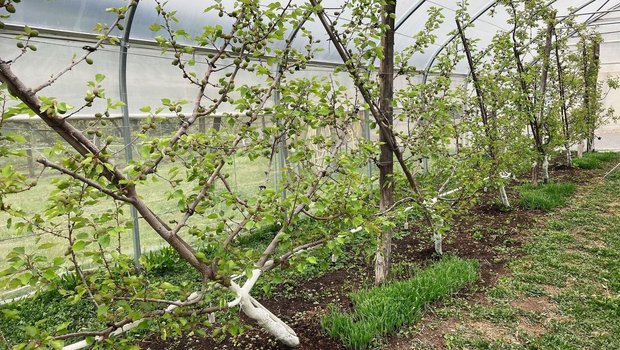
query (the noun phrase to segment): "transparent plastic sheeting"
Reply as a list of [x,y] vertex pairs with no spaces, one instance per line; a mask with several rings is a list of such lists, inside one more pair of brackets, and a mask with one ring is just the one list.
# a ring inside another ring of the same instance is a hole
[[[82,47],[95,41],[92,30],[97,22],[111,22],[114,18],[104,10],[109,7],[127,5],[127,1],[111,0],[28,0],[18,4],[18,11],[6,22],[16,26],[28,25],[37,28],[53,30],[52,34],[44,32],[36,41],[39,50],[24,57],[12,68],[29,84],[38,84],[54,73],[66,67],[73,54],[83,54]],[[170,64],[170,56],[163,55],[155,45],[144,45],[145,41],[153,41],[155,34],[148,29],[152,23],[161,22],[156,13],[154,0],[140,0],[131,34],[132,43],[129,49],[127,75],[130,113],[132,117],[140,115],[139,108],[146,105],[157,106],[163,97],[194,100],[195,90],[182,77],[178,69]],[[441,8],[445,18],[439,28],[434,32],[437,36],[436,42],[423,52],[415,54],[410,63],[421,72],[429,70],[435,58],[454,37],[455,17],[458,2],[453,0],[398,0],[397,5],[397,24],[396,49],[399,51],[414,43],[414,36],[423,29],[431,7]],[[93,55],[95,65],[80,65],[66,77],[42,92],[77,106],[81,104],[87,81],[93,80],[95,73],[104,73],[107,77],[104,85],[109,98],[118,99],[118,46],[108,46]],[[618,25],[619,12],[611,12],[602,17],[593,13],[620,8],[620,0],[543,0],[558,11],[558,16],[565,16],[578,9],[578,20],[583,22],[598,20],[594,24],[609,43],[602,46],[602,74],[613,74],[618,71],[618,65],[609,65],[605,62],[620,61],[615,53]],[[466,29],[468,37],[476,39],[478,49],[486,47],[497,32],[511,30],[504,6],[494,7],[496,0],[469,0],[468,11],[471,17],[476,19],[474,25]],[[168,1],[167,9],[176,10],[180,26],[191,34],[198,34],[206,23],[210,24],[219,23],[226,28],[230,27],[232,19],[226,16],[220,17],[214,12],[204,14],[203,9],[213,3],[187,0]],[[335,64],[342,63],[317,19],[313,19],[305,25],[316,39],[320,39],[324,50],[315,57],[316,64],[296,74],[310,76],[331,76]],[[2,30],[0,34],[0,51],[3,58],[15,56],[18,52],[13,32]],[[323,5],[332,16],[343,0],[323,0]],[[258,77],[245,71],[239,78],[240,83],[256,84]],[[333,75],[335,80],[347,85],[352,94],[354,89],[346,74]],[[468,74],[467,62],[461,61],[455,72],[460,75]],[[301,48],[307,43],[299,35],[295,45]],[[224,105],[217,113],[231,112],[231,106]],[[229,9],[234,2],[230,0],[222,0]],[[346,10],[341,16],[340,23],[347,19]],[[612,92],[607,100],[618,100]],[[293,0],[297,5],[307,0]],[[206,61],[197,58],[198,65]]]
[[[162,98],[193,101],[198,90],[186,80],[178,68],[170,64],[172,55],[161,55],[160,50],[135,45],[129,50],[128,57],[127,76],[129,113],[131,117],[141,117],[147,115],[139,109],[144,106],[160,106]],[[51,86],[40,93],[44,96],[54,96],[59,100],[78,107],[84,104],[84,97],[88,81],[93,81],[96,74],[104,74],[106,77],[102,84],[107,97],[115,101],[119,100],[118,47],[108,46],[99,50],[92,56],[94,60],[93,65],[81,64]],[[31,41],[38,46],[37,52],[30,52],[12,65],[12,69],[29,86],[37,86],[70,63],[74,54],[82,54],[82,47],[89,44],[89,41],[71,40],[56,38],[38,37]],[[347,73],[333,73],[333,66],[311,65],[305,69],[293,73],[288,79],[307,77],[324,77],[347,87],[348,93],[351,100],[358,98],[352,82]],[[0,34],[0,51],[7,57],[14,57],[20,52],[16,45],[17,40],[13,36]],[[248,71],[242,70],[237,73],[238,84],[260,84],[261,78]],[[97,100],[93,107],[75,115],[77,117],[88,117],[106,109],[102,100]],[[207,68],[206,60],[197,56],[195,69],[199,72],[204,72]],[[229,103],[223,103],[217,113],[237,112]],[[205,93],[209,96],[217,96],[219,90],[210,85]],[[407,83],[402,77],[394,81],[397,89]],[[455,77],[455,84],[462,84],[464,77]],[[110,111],[112,116],[120,116],[121,110]],[[225,70],[217,73],[214,80],[226,74]],[[421,75],[414,81],[421,82]],[[270,100],[266,106],[272,105]]]
[[[109,22],[114,18],[104,10],[109,7],[126,5],[127,1],[111,0],[94,1],[90,0],[29,0],[19,4],[19,11],[9,19],[9,23],[79,33],[90,33],[97,22]],[[458,2],[454,0],[399,0],[397,4],[397,21],[400,25],[397,32],[396,45],[398,50],[413,44],[415,34],[424,29],[424,25],[428,17],[428,10],[432,7],[440,8],[445,17],[442,25],[435,32],[438,40],[426,52],[416,55],[411,63],[419,69],[425,69],[439,49],[452,37],[455,26],[454,18]],[[468,13],[473,17],[480,15],[473,28],[468,29],[468,36],[480,40],[478,46],[485,47],[497,31],[509,30],[508,16],[502,6],[497,7],[497,11],[492,11],[497,0],[469,0]],[[167,9],[176,10],[179,22],[190,35],[199,34],[205,23],[211,24],[220,23],[225,29],[230,27],[232,19],[226,16],[219,17],[215,11],[204,13],[204,8],[212,4],[211,2],[187,0],[168,1]],[[608,10],[620,4],[620,0],[540,0],[549,2],[557,11],[559,16],[565,16],[575,9],[580,9],[578,13],[589,13]],[[151,24],[160,21],[154,9],[156,4],[154,0],[141,0],[139,4],[130,38],[152,41],[155,34],[148,29]],[[324,51],[316,57],[317,61],[337,63],[342,62],[328,40],[318,20],[305,24],[317,39],[322,39]],[[322,5],[328,9],[334,9],[342,5],[343,0],[323,0]],[[230,0],[222,0],[229,9],[234,2]],[[467,70],[463,61],[458,71],[465,73]],[[300,38],[298,42],[299,47],[303,47],[306,43]],[[294,0],[293,3],[301,4],[308,0]],[[342,14],[341,20],[347,20],[347,12]],[[590,16],[579,16],[579,20],[587,20]],[[264,1],[265,5],[274,1]],[[337,10],[327,10],[332,14]],[[417,10],[407,17],[413,9]]]

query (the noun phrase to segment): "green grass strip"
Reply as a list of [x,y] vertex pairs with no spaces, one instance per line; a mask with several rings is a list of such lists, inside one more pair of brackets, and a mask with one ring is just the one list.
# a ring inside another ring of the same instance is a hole
[[541,185],[534,187],[529,184],[518,186],[517,189],[521,196],[520,203],[521,206],[529,209],[538,209],[548,211],[558,207],[564,206],[576,189],[576,185],[572,183],[550,183],[552,184]]
[[613,152],[592,152],[590,153],[585,153],[582,158],[577,158],[573,159],[573,165],[579,168],[584,169],[596,169],[600,168],[603,163],[611,161],[617,159],[617,153]]
[[334,309],[321,320],[322,327],[333,337],[338,338],[347,347],[353,349],[368,349],[378,337],[395,331],[402,326],[413,322],[418,319],[424,306],[459,290],[478,279],[479,263],[474,260],[463,260],[458,258],[448,257],[416,273],[412,279],[388,283],[376,288],[355,292],[350,295],[354,306],[353,313],[345,313]]

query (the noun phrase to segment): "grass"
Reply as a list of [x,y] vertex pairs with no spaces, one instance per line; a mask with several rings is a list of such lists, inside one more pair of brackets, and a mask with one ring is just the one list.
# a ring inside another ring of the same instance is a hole
[[63,296],[53,289],[40,294],[34,298],[27,299],[18,303],[16,309],[12,307],[0,306],[0,349],[10,349],[12,345],[30,340],[26,328],[37,324],[39,328],[48,331],[55,331],[58,327],[66,322],[71,329],[77,329],[86,328],[99,329],[106,326],[96,318],[96,309],[90,301],[85,299],[73,303],[71,299]]
[[582,158],[577,158],[573,159],[573,166],[583,169],[597,169],[601,167],[605,163],[613,160],[617,158],[617,153],[613,152],[593,152],[589,153],[585,153]]
[[550,350],[554,349],[577,350],[620,349],[620,239],[620,200],[617,195],[620,178],[598,182],[575,197],[570,208],[548,215],[544,225],[531,229],[528,242],[519,252],[520,257],[509,262],[509,274],[499,279],[496,286],[467,302],[448,301],[446,305],[434,312],[439,317],[425,325],[424,334],[441,333],[436,337],[442,341],[427,343],[410,340],[414,350],[455,349],[485,350],[489,349],[506,350]]
[[[259,186],[264,184],[265,175],[268,165],[266,160],[251,161],[246,158],[237,158],[235,163],[227,166],[224,171],[231,173],[230,182],[233,189],[238,191],[241,196],[249,196],[259,191]],[[44,243],[59,243],[49,251],[51,256],[63,256],[66,241],[50,235],[37,236],[33,235],[21,235],[13,228],[7,229],[3,224],[0,230],[0,269],[6,267],[5,257],[13,248],[21,246],[29,248],[33,248]],[[151,181],[138,186],[138,193],[149,194],[144,199],[147,204],[166,221],[177,220],[182,213],[176,209],[177,205],[176,199],[168,199],[166,193],[172,189],[168,184],[162,181]],[[45,210],[47,197],[55,188],[53,180],[60,177],[57,175],[42,177],[34,188],[25,192],[8,196],[8,202],[30,214],[41,213]],[[143,252],[158,249],[167,244],[144,221],[140,221],[140,233]],[[86,209],[88,214],[102,213],[114,206],[111,200],[104,200]],[[132,239],[131,230],[127,230],[120,236],[124,253],[132,254]],[[178,186],[187,193],[191,191],[194,183],[183,182]],[[160,172],[165,175],[172,166],[171,162],[160,167]],[[9,217],[6,213],[0,213],[0,222],[5,223]],[[129,220],[129,210],[125,209],[125,217]],[[273,179],[266,183],[269,187],[273,186]],[[222,205],[219,209],[225,210],[226,206]]]
[[352,293],[350,297],[355,307],[351,314],[334,309],[320,321],[323,327],[332,337],[338,338],[348,347],[354,349],[368,349],[378,337],[395,331],[400,327],[418,319],[424,306],[457,291],[476,280],[478,276],[478,262],[471,260],[462,260],[458,258],[446,258],[425,269],[421,270],[412,278],[405,280],[388,283],[379,287]]
[[516,188],[520,195],[520,205],[525,208],[543,210],[547,211],[564,206],[576,189],[576,185],[573,183],[552,183],[534,187],[530,184],[521,185]]

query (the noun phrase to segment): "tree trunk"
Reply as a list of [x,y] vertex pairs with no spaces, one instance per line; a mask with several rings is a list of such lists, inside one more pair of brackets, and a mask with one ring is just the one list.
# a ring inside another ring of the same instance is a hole
[[[384,6],[382,21],[387,30],[382,39],[383,57],[379,74],[380,88],[380,101],[379,105],[382,116],[386,124],[391,128],[393,124],[393,109],[392,105],[393,95],[394,47],[394,36],[396,0],[388,0]],[[381,195],[381,200],[380,205],[381,211],[388,209],[394,204],[393,159],[393,151],[386,139],[391,136],[380,132],[381,150],[379,168],[380,175],[379,180]],[[389,273],[390,269],[392,234],[391,229],[385,229],[380,235],[375,260],[375,284],[380,284],[385,281]]]
[[506,208],[510,208],[510,203],[506,193],[505,186],[503,185],[501,185],[499,189],[501,201],[502,201],[502,205]]
[[533,163],[531,170],[531,182],[532,186],[536,187],[538,186],[539,178],[539,162],[537,161]]
[[[470,68],[470,72],[475,89],[484,128],[485,134],[488,140],[488,144],[487,151],[493,163],[494,171],[497,171],[500,167],[496,152],[497,128],[497,112],[494,110],[489,113],[485,101],[484,93],[477,74],[476,66],[474,62],[464,30],[459,20],[457,18],[456,23],[462,41],[468,64]],[[503,183],[500,187],[500,198],[504,206],[508,208],[510,204],[507,197]],[[496,173],[494,175],[496,179],[501,179],[501,175]]]
[[590,53],[588,49],[588,42],[584,39],[583,54],[583,64],[585,85],[584,102],[586,113],[586,125],[587,129],[586,142],[586,152],[593,152],[595,135],[594,134],[597,122],[597,106],[598,102],[597,89],[598,76],[600,61],[600,44],[596,42],[593,43],[591,52],[592,56],[590,61]]
[[546,153],[543,158],[544,159],[542,164],[543,182],[543,183],[548,184],[549,182],[549,157]]
[[568,109],[566,101],[566,97],[563,67],[560,57],[560,50],[558,40],[557,32],[554,31],[555,36],[556,40],[555,51],[558,80],[559,91],[561,104],[560,107],[562,126],[565,141],[564,144],[566,152],[566,166],[570,168],[572,167],[572,160],[570,148],[571,137],[569,116],[568,113]]
[[[539,176],[542,166],[543,178],[544,183],[549,182],[548,166],[548,162],[543,135],[545,130],[544,126],[545,100],[548,82],[548,75],[550,67],[550,58],[552,46],[552,37],[554,30],[554,24],[551,20],[548,24],[544,49],[543,56],[543,64],[540,82],[540,108],[532,124],[532,131],[535,136],[535,145],[539,154],[538,158],[532,170],[532,185],[537,187],[539,180]],[[551,139],[551,135],[546,135]],[[535,101],[534,106],[538,105]]]
[[299,346],[300,342],[294,330],[263,306],[250,295],[250,292],[254,286],[261,274],[261,269],[254,269],[250,277],[242,287],[231,281],[230,289],[237,295],[237,299],[229,304],[231,307],[238,304],[245,315],[257,322],[259,326],[263,328],[286,346],[293,347]]
[[433,238],[434,242],[435,252],[440,255],[443,255],[443,245],[442,247],[443,241],[443,237],[442,235],[438,233],[434,233]]
[[221,127],[222,116],[215,116],[213,120],[212,128],[216,130],[214,131],[220,131]]

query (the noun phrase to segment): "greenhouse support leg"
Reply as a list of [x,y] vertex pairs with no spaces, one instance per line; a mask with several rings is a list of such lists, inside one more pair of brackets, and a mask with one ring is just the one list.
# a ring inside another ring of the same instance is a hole
[[604,178],[606,178],[620,167],[620,163],[618,164],[613,168],[605,174]]
[[[129,164],[132,160],[131,124],[130,124],[127,93],[127,77],[126,79],[128,42],[130,35],[133,19],[138,5],[138,1],[134,1],[130,6],[122,39],[120,43],[119,74],[119,83],[120,99],[123,103],[122,110],[122,124],[125,155],[127,164]],[[139,261],[141,253],[138,212],[132,204],[130,211],[133,223],[132,228],[133,237],[134,259],[136,267],[140,268],[140,263]]]

